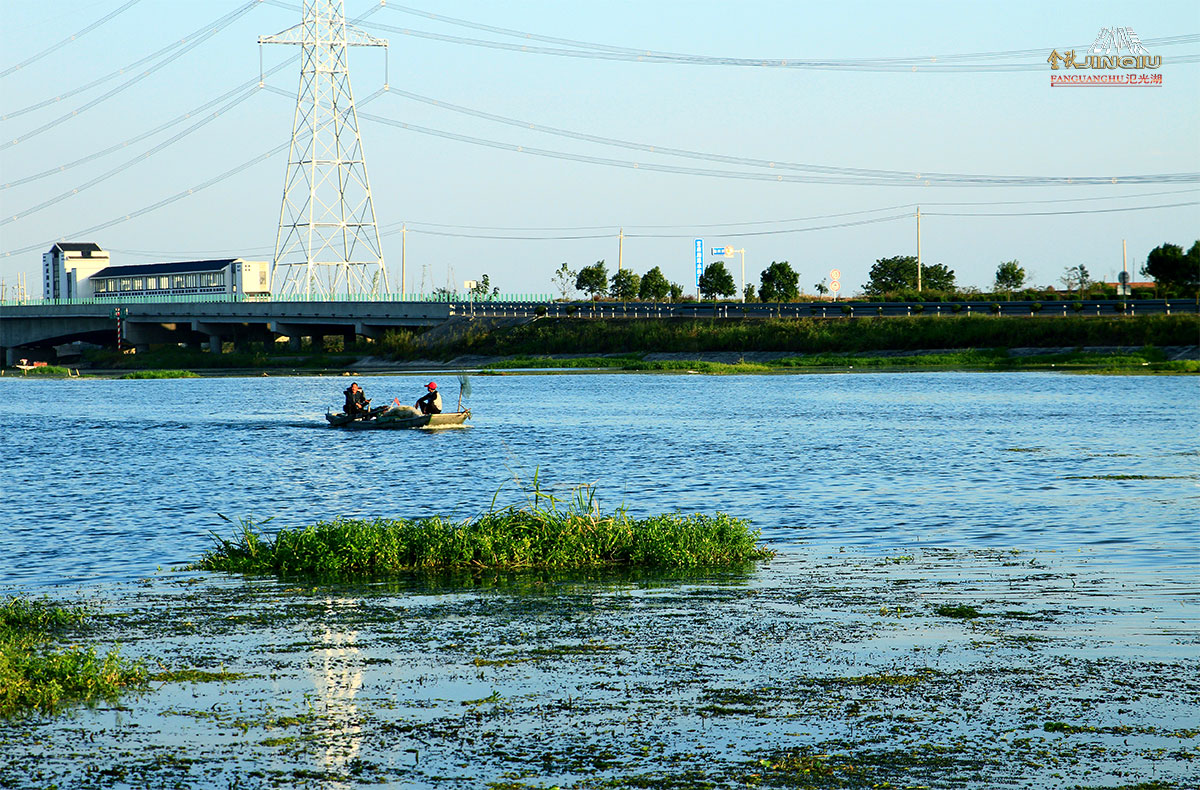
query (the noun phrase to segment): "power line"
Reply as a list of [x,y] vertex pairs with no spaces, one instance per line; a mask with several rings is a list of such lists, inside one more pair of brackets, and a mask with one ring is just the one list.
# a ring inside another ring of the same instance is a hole
[[1191,201],[1147,206],[1122,207],[1102,209],[1088,209],[1033,212],[979,212],[973,213],[961,212],[921,212],[922,216],[992,217],[1023,216],[1052,216],[1090,214],[1113,213],[1148,210],[1200,205],[1200,201]]
[[0,226],[7,225],[69,198],[118,174],[158,153],[202,127],[255,94],[259,88],[255,86],[233,99],[217,110],[205,116],[187,128],[139,155],[75,187],[11,216],[0,219]]
[[[716,60],[708,56],[656,51],[609,45],[544,35],[470,21],[392,3],[386,7],[391,10],[405,13],[449,24],[517,38],[567,46],[580,49],[632,56],[640,60],[655,58],[672,59],[689,62]],[[900,57],[823,60],[763,58],[742,58],[737,65],[761,66],[790,63],[795,68],[811,67],[834,68],[841,65],[859,68],[874,65],[891,65],[905,67],[919,66],[948,61],[991,60],[1043,55],[1053,47],[1032,49],[956,54],[937,56],[932,55]],[[1169,46],[1200,41],[1200,33],[1146,40],[1142,43],[1152,46]],[[1040,62],[1029,67],[1044,67],[1044,62]]]
[[[731,164],[772,169],[795,170],[860,178],[877,179],[879,183],[890,179],[901,185],[948,183],[954,184],[1027,185],[1098,183],[1115,183],[1142,176],[1056,177],[1017,176],[886,170],[828,166],[715,154],[611,138],[538,124],[482,111],[427,97],[401,89],[389,88],[389,92],[398,96],[459,113],[503,124],[553,135],[645,152]],[[1189,175],[1194,180],[1200,180],[1200,173],[1169,175]]]
[[[909,186],[914,184],[852,176],[796,175],[705,169],[623,160],[564,152],[500,142],[446,131],[395,120],[372,114],[360,113],[361,118],[419,133],[496,149],[562,160],[576,161],[607,166],[667,173],[747,180],[757,180],[793,183],[813,183],[882,186]],[[957,182],[960,186],[1051,186],[1129,183],[1193,183],[1200,180],[1200,173],[1179,173],[1124,176],[1120,177],[1099,177],[1067,178],[1029,177],[1027,181],[1004,180],[977,180]]]
[[[68,163],[8,182],[0,185],[0,191],[19,186],[64,172],[140,142],[196,116],[240,93],[257,87],[260,77],[247,81],[208,102],[192,109],[150,130]],[[269,76],[286,67],[293,64],[298,60],[298,56],[294,56],[288,60],[264,72],[262,78]]]
[[[72,111],[14,139],[0,143],[0,150],[4,150],[40,134],[66,121],[71,119],[114,96],[168,65],[210,38],[232,23],[259,4],[258,0],[250,0],[242,6],[201,30],[192,41],[181,46],[174,44],[156,53],[151,59],[161,53],[176,50],[159,62],[113,89],[78,107]],[[98,84],[107,78],[91,83],[88,87]],[[148,59],[142,59],[141,64]]]
[[[266,151],[208,180],[149,205],[118,217],[68,234],[71,237],[79,237],[95,233],[144,215],[183,199],[225,180],[289,148],[291,144],[290,140]],[[44,241],[40,243],[4,252],[5,258],[43,248],[53,241]],[[382,88],[358,103],[360,106],[367,104],[382,93]],[[59,237],[63,240],[68,237]]]
[[[859,61],[830,59],[741,58],[675,54],[651,51],[627,51],[591,48],[571,49],[545,47],[469,38],[399,27],[373,21],[368,27],[396,34],[455,44],[525,53],[586,59],[707,66],[726,66],[835,71],[874,72],[930,72],[953,73],[1030,71],[1047,68],[1044,62],[983,64],[961,63],[941,63],[936,57],[925,60],[901,59],[891,62],[884,59]],[[1200,52],[1172,56],[1171,63],[1176,64],[1200,62]],[[1174,43],[1189,43],[1200,40],[1198,36],[1177,37],[1185,39]],[[593,48],[601,45],[585,45]]]
[[123,5],[75,33],[19,63],[0,72],[1,79],[33,63],[71,43],[119,15],[142,0],[130,0]]

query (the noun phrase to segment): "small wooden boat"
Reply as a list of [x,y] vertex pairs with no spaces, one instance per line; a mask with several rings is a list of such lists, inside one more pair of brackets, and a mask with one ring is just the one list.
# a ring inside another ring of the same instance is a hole
[[424,415],[416,413],[411,408],[403,407],[385,406],[372,409],[365,415],[359,416],[348,415],[342,412],[333,413],[327,412],[325,416],[331,427],[359,430],[378,430],[424,428],[433,429],[463,426],[464,422],[472,416],[469,409],[458,412]]

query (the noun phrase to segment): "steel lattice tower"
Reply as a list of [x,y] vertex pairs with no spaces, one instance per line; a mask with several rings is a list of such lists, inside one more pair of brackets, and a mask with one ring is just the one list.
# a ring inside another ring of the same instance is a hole
[[387,40],[377,39],[345,23],[344,0],[303,0],[303,23],[275,35],[259,37],[259,43],[301,45],[301,74],[274,258],[273,290],[282,295],[326,296],[345,293],[378,295],[387,291],[387,278],[349,76],[347,53],[349,46],[387,46]]

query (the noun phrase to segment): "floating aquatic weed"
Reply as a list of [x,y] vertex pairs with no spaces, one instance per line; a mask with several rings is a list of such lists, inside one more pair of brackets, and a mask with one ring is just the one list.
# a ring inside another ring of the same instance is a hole
[[140,662],[125,662],[114,650],[102,656],[97,655],[95,647],[63,646],[66,629],[82,625],[92,613],[83,607],[63,608],[47,602],[13,597],[0,606],[0,716],[12,716],[31,711],[52,712],[69,703],[113,698],[125,689],[143,684],[146,678],[146,671]]
[[241,520],[238,533],[231,541],[215,535],[216,544],[193,568],[249,574],[304,575],[335,578],[381,577],[414,570],[455,569],[555,569],[621,567],[686,568],[735,566],[772,557],[774,552],[755,543],[760,532],[750,529],[747,521],[720,512],[714,515],[670,513],[635,520],[624,506],[609,514],[600,513],[592,486],[579,486],[568,503],[538,487],[536,474],[525,506],[493,507],[477,517],[458,522],[439,516],[417,519],[333,519],[298,529],[285,529],[268,538],[250,519]]
[[961,619],[972,619],[981,617],[990,616],[969,605],[953,605],[946,604],[935,607],[935,613],[940,616]]

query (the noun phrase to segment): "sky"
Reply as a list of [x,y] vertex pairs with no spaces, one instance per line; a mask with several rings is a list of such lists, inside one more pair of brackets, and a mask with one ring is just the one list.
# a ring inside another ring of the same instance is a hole
[[[489,146],[361,119],[361,133],[392,290],[398,290],[403,253],[408,292],[460,285],[485,273],[505,293],[550,293],[552,272],[566,261],[573,270],[600,260],[642,273],[654,266],[694,293],[694,239],[703,239],[706,264],[715,245],[744,249],[747,282],[773,261],[788,260],[808,293],[837,267],[844,295],[858,293],[877,258],[916,254],[916,205],[921,205],[921,260],[953,269],[961,286],[989,287],[1000,262],[1018,259],[1034,285],[1057,285],[1065,267],[1084,264],[1095,279],[1115,279],[1126,240],[1134,280],[1150,249],[1167,241],[1190,247],[1200,228],[1200,37],[1176,44],[1151,41],[1200,34],[1200,6],[1194,2],[835,3],[584,0],[510,3],[346,0],[346,15],[390,48],[354,48],[350,55],[352,85],[362,112],[503,146]],[[146,153],[199,121],[206,104],[295,54],[296,47],[258,45],[257,39],[299,23],[299,3],[264,0],[161,68],[127,67],[246,5],[245,0],[139,0],[97,28],[68,40],[128,0],[0,0],[0,278],[9,289],[24,272],[34,298],[40,295],[41,253],[57,240],[97,242],[120,264],[226,257],[271,260],[279,219],[287,153],[261,156],[290,139],[295,99],[260,89],[158,152]],[[1110,27],[1130,27],[1161,62],[1159,87],[1052,87],[1050,51],[1083,50]],[[755,61],[849,60],[930,57],[929,66],[840,70],[550,55],[450,41],[446,37],[569,50],[569,46],[433,20],[409,9],[531,34],[622,48]],[[529,124],[648,145],[771,162],[896,171],[915,175],[856,184],[781,180],[811,172],[681,157],[541,133]],[[927,173],[1076,178],[1174,174],[1168,182],[1017,186],[924,182]],[[397,90],[524,122],[512,127],[414,100]],[[288,64],[264,81],[294,97],[300,67]],[[937,70],[951,65],[1033,64],[1025,70]],[[614,161],[607,164],[537,155],[530,148]],[[145,134],[191,111],[191,119],[153,135]],[[654,167],[725,172],[721,175],[654,171]],[[85,90],[78,90],[122,68],[124,74]],[[1022,56],[951,57],[1029,50]],[[210,186],[199,186],[248,162],[246,167]],[[741,256],[727,264],[740,281]]]

